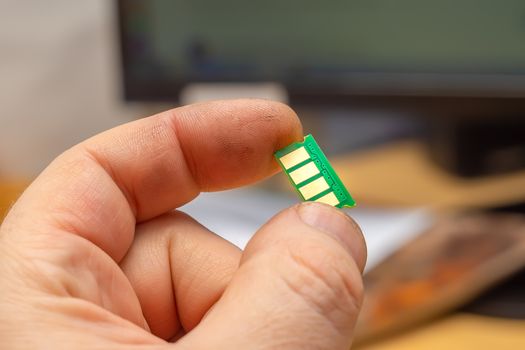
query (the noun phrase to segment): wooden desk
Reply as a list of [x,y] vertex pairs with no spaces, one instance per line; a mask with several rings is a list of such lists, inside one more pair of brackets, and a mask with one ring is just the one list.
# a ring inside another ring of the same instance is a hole
[[467,179],[454,176],[446,172],[431,161],[428,157],[423,146],[419,143],[414,141],[406,141],[379,147],[373,149],[333,159],[333,164],[343,181],[348,187],[358,203],[376,206],[425,206],[437,209],[451,210],[469,208],[481,208],[511,204],[525,201],[525,170],[509,174],[472,179]]
[[[465,179],[449,174],[435,164],[428,157],[422,144],[414,141],[405,141],[333,159],[333,164],[343,181],[348,187],[358,204],[363,205],[394,207],[405,206],[422,206],[441,212],[501,206],[525,201],[525,170],[509,174],[472,179]],[[378,341],[357,347],[366,350],[457,349],[525,349],[525,321],[491,318],[474,315],[457,313]]]
[[29,182],[20,180],[12,180],[0,179],[0,222],[2,221],[5,215],[11,206],[14,202],[27,186]]
[[418,350],[422,349],[429,350],[460,350],[471,349],[482,350],[525,349],[525,320],[513,320],[493,318],[457,313],[440,319],[414,329],[371,344],[354,347],[359,350]]

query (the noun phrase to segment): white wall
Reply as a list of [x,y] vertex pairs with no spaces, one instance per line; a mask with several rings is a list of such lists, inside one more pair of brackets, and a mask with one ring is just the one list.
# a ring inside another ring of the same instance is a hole
[[117,39],[113,12],[114,2],[109,0],[0,0],[0,176],[34,176],[57,155],[70,146],[93,134],[141,115],[142,111],[125,106],[120,102],[118,57],[115,43]]

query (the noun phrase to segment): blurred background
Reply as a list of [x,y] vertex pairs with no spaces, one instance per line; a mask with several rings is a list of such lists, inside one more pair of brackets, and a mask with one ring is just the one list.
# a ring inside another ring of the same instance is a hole
[[[458,348],[525,348],[525,2],[521,0],[436,0],[314,1],[164,0],[76,1],[0,0],[0,218],[27,184],[57,155],[76,143],[105,129],[178,105],[218,98],[258,97],[276,99],[290,104],[299,114],[308,133],[314,134],[359,205],[348,212],[362,225],[370,249],[365,278],[367,294],[356,337],[356,346],[365,349]],[[258,226],[279,210],[298,201],[284,176],[277,176],[254,187],[204,195],[182,209],[242,248]]]

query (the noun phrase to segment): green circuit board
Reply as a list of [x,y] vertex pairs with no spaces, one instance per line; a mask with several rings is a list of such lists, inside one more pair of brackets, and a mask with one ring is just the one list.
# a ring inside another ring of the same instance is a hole
[[355,202],[334,170],[311,134],[305,136],[303,142],[294,143],[278,151],[274,154],[277,160],[301,198],[305,201],[313,201],[325,203],[339,208],[356,206]]

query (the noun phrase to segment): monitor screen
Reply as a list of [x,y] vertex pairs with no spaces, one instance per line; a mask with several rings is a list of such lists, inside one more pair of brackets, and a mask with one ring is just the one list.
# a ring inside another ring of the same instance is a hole
[[525,97],[525,0],[333,0],[329,1],[299,0],[275,0],[253,1],[229,0],[120,0],[119,7],[126,93],[130,99],[164,99],[175,96],[179,89],[192,82],[280,82],[287,88],[292,96],[339,95],[417,95]]

